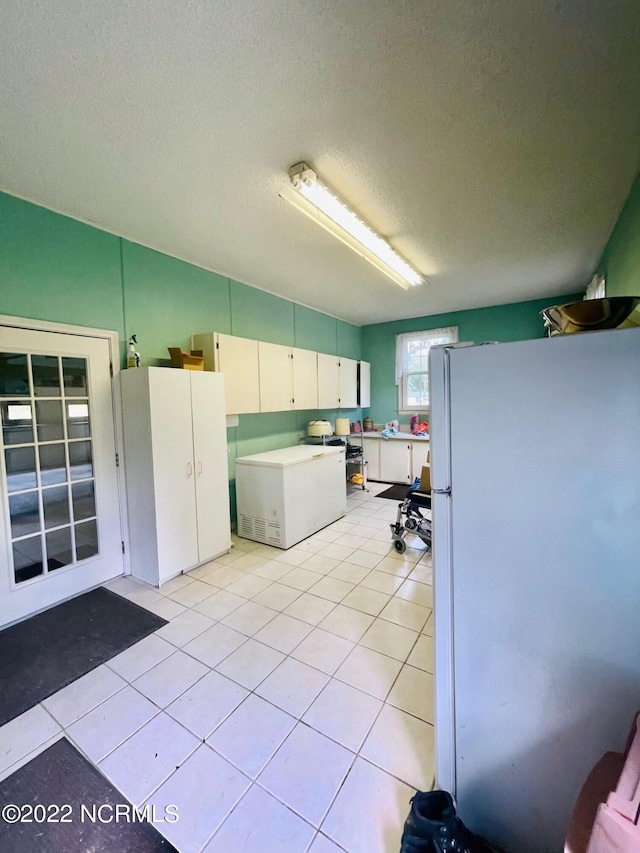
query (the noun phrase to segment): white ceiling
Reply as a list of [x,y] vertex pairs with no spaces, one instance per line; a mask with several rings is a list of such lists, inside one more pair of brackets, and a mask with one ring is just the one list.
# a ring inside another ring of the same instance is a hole
[[[362,324],[575,292],[588,282],[639,168],[640,140],[640,4],[635,0],[169,0],[3,0],[0,44],[0,188],[157,249],[358,324]],[[407,293],[277,196],[290,165],[304,159],[431,281]]]

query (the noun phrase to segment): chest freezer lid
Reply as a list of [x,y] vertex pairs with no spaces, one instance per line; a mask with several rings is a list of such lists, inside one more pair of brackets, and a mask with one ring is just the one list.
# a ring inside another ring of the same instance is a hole
[[285,448],[237,458],[235,462],[236,466],[241,465],[266,467],[285,468],[305,463],[324,456],[344,454],[345,450],[344,446],[297,445]]

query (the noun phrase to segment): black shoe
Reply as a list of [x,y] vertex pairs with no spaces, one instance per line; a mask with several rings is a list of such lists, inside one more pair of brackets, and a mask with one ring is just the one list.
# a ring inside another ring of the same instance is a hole
[[400,853],[493,853],[492,849],[479,837],[468,831],[457,815],[451,795],[445,791],[432,791],[430,792],[417,792],[411,800],[411,809],[404,826]]

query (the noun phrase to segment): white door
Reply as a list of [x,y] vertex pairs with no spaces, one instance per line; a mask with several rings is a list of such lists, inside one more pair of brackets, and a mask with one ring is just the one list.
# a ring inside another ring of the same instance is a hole
[[318,381],[318,409],[326,409],[337,408],[339,405],[339,390],[340,386],[339,365],[339,357],[322,353],[317,353],[317,359]]
[[368,408],[370,405],[370,365],[368,362],[360,361],[358,367],[358,405],[363,408]]
[[356,408],[358,404],[357,383],[357,378],[358,362],[352,359],[341,357],[339,371],[339,407],[352,409]]
[[292,351],[293,379],[293,394],[294,402],[293,409],[298,410],[310,410],[318,408],[318,379],[317,356],[316,352],[293,347]]
[[368,465],[368,478],[374,480],[380,479],[380,468],[379,464],[381,439],[368,438],[363,438],[364,458]]
[[159,584],[198,564],[195,485],[195,468],[193,450],[191,395],[189,377],[190,371],[149,368],[150,415],[152,434],[154,493],[156,516]]
[[217,556],[230,550],[230,521],[226,424],[224,406],[224,378],[222,374],[192,371],[188,371],[191,379],[191,390],[195,468],[198,556],[199,563]]
[[258,341],[219,333],[217,337],[217,370],[225,374],[225,390],[226,414],[256,413],[260,411],[260,393],[258,347]]
[[110,372],[110,341],[102,338],[0,326],[0,412],[2,427],[0,474],[0,626],[10,624],[123,573],[122,541],[117,482],[112,383]]
[[409,443],[399,439],[380,439],[380,480],[388,482],[411,483],[411,449]]
[[293,408],[291,347],[259,341],[258,345],[260,388],[260,412],[286,411]]

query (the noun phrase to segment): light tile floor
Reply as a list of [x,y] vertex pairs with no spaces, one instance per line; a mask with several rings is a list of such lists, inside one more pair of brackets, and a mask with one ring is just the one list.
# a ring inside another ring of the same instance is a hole
[[431,788],[433,781],[433,637],[431,556],[417,537],[402,556],[392,550],[389,523],[396,517],[397,502],[375,497],[386,485],[372,483],[370,492],[352,491],[347,516],[285,552],[235,537],[232,552],[154,590],[126,577],[109,583],[110,588],[169,620],[169,624],[0,729],[0,780],[65,734],[135,805],[155,804],[158,816],[168,804],[178,806],[179,821],[155,825],[182,853],[396,853],[413,790]]

